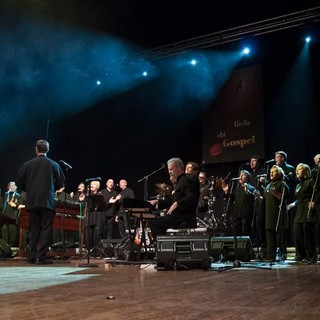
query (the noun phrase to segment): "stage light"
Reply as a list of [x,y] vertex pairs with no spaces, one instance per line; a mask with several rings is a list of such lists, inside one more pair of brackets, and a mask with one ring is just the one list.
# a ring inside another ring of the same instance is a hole
[[247,46],[246,48],[244,48],[242,52],[244,56],[245,55],[249,55],[250,54],[250,50]]
[[193,59],[190,61],[191,66],[192,65],[196,65],[197,64],[197,60]]
[[101,85],[101,81],[97,80],[96,83],[97,85]]
[[142,74],[144,77],[148,76],[148,74],[145,70]]
[[308,35],[305,39],[305,42],[308,43],[311,41],[311,37],[309,36]]

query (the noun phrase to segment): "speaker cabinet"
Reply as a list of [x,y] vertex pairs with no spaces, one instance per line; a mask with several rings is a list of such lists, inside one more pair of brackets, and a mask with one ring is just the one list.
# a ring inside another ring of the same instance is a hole
[[208,269],[210,265],[209,252],[209,235],[205,234],[191,234],[184,235],[171,235],[159,236],[157,237],[156,256],[156,266],[157,270],[187,269]]
[[237,236],[236,239],[232,235],[227,237],[212,237],[210,241],[211,243],[211,255],[215,261],[221,260],[222,258],[225,260],[229,260],[233,261],[234,260],[249,261],[253,257],[253,253],[252,244],[249,236]]

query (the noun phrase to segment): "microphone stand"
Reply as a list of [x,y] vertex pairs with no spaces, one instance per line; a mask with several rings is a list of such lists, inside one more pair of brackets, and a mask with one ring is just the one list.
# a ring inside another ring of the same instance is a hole
[[70,263],[70,261],[66,260],[65,253],[65,245],[66,247],[65,234],[66,232],[64,222],[65,224],[65,218],[67,214],[67,198],[66,200],[67,192],[66,194],[68,170],[71,169],[67,166],[65,166],[65,175],[66,177],[64,187],[63,210],[63,214],[61,218],[62,224],[62,230],[61,228],[62,236],[62,245],[60,258],[60,262],[66,263]]
[[144,181],[144,200],[147,201],[148,199],[148,181],[149,177],[153,175],[159,171],[165,168],[165,165],[163,164],[162,163],[161,167],[156,170],[145,176],[139,180],[138,181],[139,184],[140,182]]
[[270,166],[270,162],[266,162],[264,168],[265,166],[265,170],[266,178],[268,180],[267,178],[271,175],[269,174],[270,172],[269,173]]
[[[271,265],[269,266],[265,266],[253,265],[249,263],[248,263],[244,265],[238,258],[238,247],[236,229],[237,229],[236,224],[236,222],[231,218],[231,224],[233,233],[234,243],[234,250],[235,260],[232,265],[228,265],[216,268],[210,269],[219,272],[221,272],[236,268],[240,268],[243,266],[247,268],[266,269],[271,269]],[[232,180],[230,193],[229,191],[228,194],[228,199],[226,209],[226,213],[228,214],[229,207],[232,193],[233,193],[234,187],[234,181],[236,180]],[[223,258],[223,254],[222,257],[221,262]]]
[[[138,183],[144,181],[144,200],[147,201],[148,201],[149,196],[148,195],[148,181],[149,177],[153,175],[166,167],[164,166],[166,165],[162,164],[161,167],[155,170],[149,174],[138,180]],[[142,231],[141,244],[144,243],[145,247],[145,252],[147,256],[147,247],[145,231],[145,225],[143,229],[142,222],[142,220],[140,220],[140,227]],[[137,231],[136,229],[135,232]],[[141,248],[140,249],[141,251]]]
[[[283,249],[284,245],[284,215],[283,217],[284,213],[283,211],[285,210],[284,206],[285,189],[285,183],[286,182],[282,181],[282,185],[281,196],[280,201],[278,214],[276,226],[275,231],[277,234],[279,231],[279,243],[277,246],[279,245],[280,252]],[[281,260],[282,262],[282,255],[287,253],[283,252],[281,252],[280,262]]]
[[258,180],[262,177],[266,177],[265,173],[260,175],[257,175],[255,181],[255,186],[254,186],[257,192],[257,194],[255,194],[254,205],[252,221],[251,226],[255,231],[256,240],[257,256],[259,260],[263,260],[263,252],[258,250],[263,248],[261,248],[263,236],[260,234],[261,230],[260,227],[261,219],[260,214],[259,205],[261,194],[259,189],[260,185],[260,181]]
[[282,212],[284,200],[285,190],[285,186],[284,181],[282,181],[282,185],[281,196],[280,201],[278,214],[276,226],[275,231],[278,232],[279,230],[279,226],[282,219]]
[[311,204],[314,200],[315,195],[318,182],[319,178],[320,167],[318,167],[317,172],[316,178],[313,186],[313,190],[308,209],[307,218],[308,219],[310,214],[311,208]]

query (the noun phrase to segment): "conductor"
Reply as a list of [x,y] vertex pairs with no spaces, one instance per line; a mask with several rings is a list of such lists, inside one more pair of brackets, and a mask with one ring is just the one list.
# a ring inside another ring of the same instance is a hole
[[48,250],[51,241],[52,233],[52,225],[55,212],[55,191],[63,187],[64,183],[65,177],[59,164],[47,157],[47,153],[49,150],[49,143],[45,140],[37,140],[35,147],[36,157],[24,163],[20,169],[16,181],[17,186],[24,191],[26,191],[26,209],[29,214],[29,226],[30,248],[30,252],[28,256],[27,261],[31,263],[42,264],[52,263],[52,260],[48,260],[45,255]]

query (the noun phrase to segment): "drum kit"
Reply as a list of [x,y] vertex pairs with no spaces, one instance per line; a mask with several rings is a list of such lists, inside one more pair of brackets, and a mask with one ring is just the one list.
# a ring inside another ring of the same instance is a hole
[[221,196],[217,197],[216,190],[220,190],[222,187],[222,182],[221,178],[212,177],[209,183],[206,188],[210,189],[209,190],[207,202],[208,206],[208,210],[205,214],[203,219],[197,218],[198,222],[198,227],[204,227],[209,228],[217,232],[224,232],[231,227],[230,223],[230,219],[228,217],[226,212],[225,201]]
[[167,197],[171,195],[173,190],[172,186],[169,185],[164,183],[159,183],[155,184],[156,189],[155,190],[157,194],[156,198],[159,199],[163,200]]
[[[208,209],[203,219],[198,219],[198,227],[206,227],[215,230],[228,229],[230,228],[228,219],[225,211],[221,212],[221,209],[219,205],[217,205],[218,199],[217,200],[214,190],[221,188],[221,178],[215,178],[211,179],[210,183],[207,187],[209,188],[208,205]],[[158,194],[154,197],[159,200],[164,200],[168,197],[173,194],[173,187],[165,183],[158,183],[154,185],[156,186],[155,192]]]

